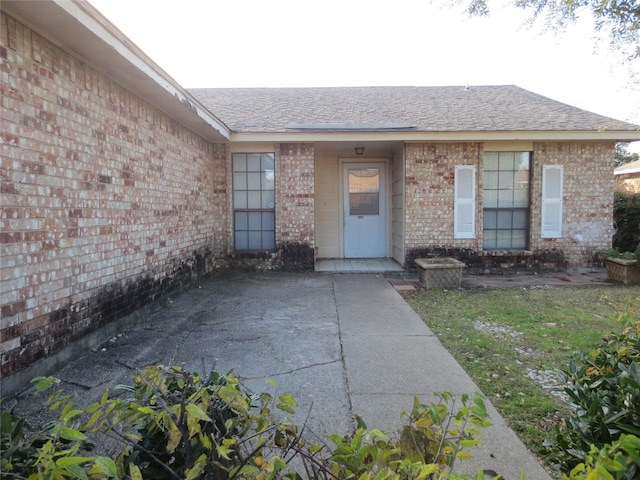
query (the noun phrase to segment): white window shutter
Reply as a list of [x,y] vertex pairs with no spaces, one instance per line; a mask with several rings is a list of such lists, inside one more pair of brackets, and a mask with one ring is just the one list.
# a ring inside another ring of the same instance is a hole
[[563,176],[563,165],[544,165],[542,175],[542,200],[541,223],[541,238],[562,238]]
[[455,165],[454,196],[454,238],[459,239],[467,239],[475,237],[475,177],[476,167],[472,165]]

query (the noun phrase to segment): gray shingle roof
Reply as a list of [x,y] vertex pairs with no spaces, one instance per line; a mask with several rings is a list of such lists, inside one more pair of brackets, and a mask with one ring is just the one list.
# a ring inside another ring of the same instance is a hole
[[627,174],[640,172],[640,160],[635,160],[637,161],[632,162],[616,167],[614,171],[615,175]]
[[288,132],[302,130],[312,131],[319,130],[328,131],[401,130],[432,132],[491,131],[597,131],[605,129],[611,131],[637,131],[640,127],[573,107],[512,85],[506,86],[394,87],[262,88],[212,88],[188,89],[191,94],[235,132]]

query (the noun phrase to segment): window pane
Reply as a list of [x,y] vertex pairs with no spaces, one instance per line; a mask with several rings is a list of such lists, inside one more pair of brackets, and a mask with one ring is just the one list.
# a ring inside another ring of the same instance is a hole
[[497,229],[512,229],[512,211],[497,211]]
[[508,249],[512,248],[512,244],[511,239],[512,232],[509,230],[498,230],[497,233],[496,248],[501,249]]
[[267,250],[271,250],[275,249],[275,243],[274,232],[263,231],[262,236],[262,249]]
[[514,191],[514,208],[524,208],[528,207],[529,203],[529,195],[528,190],[524,189],[518,189]]
[[274,208],[275,198],[275,193],[272,191],[264,191],[262,192],[261,193],[261,207],[264,209],[272,209]]
[[265,171],[262,175],[262,184],[261,186],[262,190],[274,190],[275,183],[274,180],[274,174],[273,170],[267,170],[269,171]]
[[483,223],[484,227],[484,229],[493,229],[497,228],[497,212],[495,211],[485,211]]
[[275,229],[275,213],[271,212],[263,212],[262,215],[262,226],[263,230],[268,231],[274,231]]
[[248,212],[248,230],[261,230],[262,226],[261,217],[261,213],[259,212]]
[[490,171],[495,170],[496,172],[499,168],[498,154],[496,153],[485,153],[483,158],[484,162],[484,170],[486,171]]
[[248,217],[246,212],[236,212],[235,215],[235,226],[236,230],[246,230],[248,227]]
[[379,215],[379,193],[349,193],[350,207],[350,215]]
[[527,170],[527,172],[530,168],[530,153],[528,152],[519,152],[519,154],[517,154],[515,168],[521,170]]
[[515,157],[513,152],[499,152],[499,168],[501,171],[508,170],[514,170],[514,165]]
[[261,170],[261,166],[260,155],[258,154],[250,154],[248,155],[247,156],[247,171],[252,172],[260,172]]
[[247,189],[250,190],[260,190],[260,186],[261,174],[259,173],[248,173],[247,176]]
[[234,203],[234,208],[239,209],[246,209],[247,207],[247,196],[245,191],[241,191],[239,192],[235,192],[233,193]]
[[498,172],[496,171],[485,171],[484,174],[483,181],[484,185],[484,189],[491,189],[493,190],[498,188]]
[[499,188],[502,189],[512,189],[514,185],[513,177],[514,177],[513,171],[509,170],[511,171],[504,172],[506,171],[500,171],[499,174]]
[[379,192],[379,185],[380,173],[378,168],[365,168],[361,169],[349,169],[349,193]]
[[513,212],[513,228],[516,229],[526,229],[527,227],[527,218],[528,216],[526,211],[523,211],[517,210]]
[[498,192],[499,191],[495,190],[484,191],[484,200],[483,204],[485,208],[497,208],[498,206]]
[[236,231],[235,236],[235,249],[238,250],[244,250],[248,249],[249,244],[248,241],[248,233],[245,231]]
[[483,248],[486,249],[493,249],[497,248],[497,231],[495,230],[488,230],[490,231],[485,231],[483,234],[484,239]]
[[498,190],[498,208],[513,208],[513,190]]
[[261,157],[261,170],[264,171],[271,171],[273,172],[275,168],[275,162],[274,155],[272,154],[262,154]]
[[247,192],[247,208],[252,209],[260,209],[261,207],[261,192],[259,191],[251,191]]
[[247,182],[246,173],[242,172],[234,172],[233,177],[233,189],[236,190],[246,190],[247,188]]
[[246,171],[246,155],[234,154],[233,157],[233,171]]
[[525,249],[527,246],[527,230],[514,230],[512,233],[512,244],[511,248],[516,249]]
[[251,250],[262,250],[262,233],[259,231],[248,231],[248,248]]

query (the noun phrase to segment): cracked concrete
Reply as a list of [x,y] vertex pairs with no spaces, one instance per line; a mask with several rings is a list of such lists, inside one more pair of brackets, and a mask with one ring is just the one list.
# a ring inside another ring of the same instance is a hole
[[[102,346],[71,357],[55,375],[62,380],[65,389],[76,394],[80,407],[98,400],[104,389],[130,383],[133,371],[154,364],[174,364],[199,372],[214,365],[218,372],[232,371],[250,391],[292,395],[299,404],[294,418],[299,425],[306,423],[305,431],[326,439],[329,433],[341,435],[352,431],[354,415],[363,416],[369,427],[390,431],[401,427],[400,412],[411,409],[414,395],[426,402],[435,400],[434,393],[447,390],[458,396],[478,390],[471,380],[384,276],[373,274],[292,274],[269,272],[225,272],[206,279],[199,286],[137,313],[121,325],[121,332],[105,331]],[[459,471],[474,472],[478,466],[496,471],[508,479],[518,478],[524,470],[527,480],[546,480],[550,478],[493,408],[488,405],[494,425],[485,434],[475,462],[460,463]],[[44,405],[46,395],[37,398],[25,384],[26,391],[3,405],[37,422],[52,417]],[[278,383],[275,392],[270,379]]]

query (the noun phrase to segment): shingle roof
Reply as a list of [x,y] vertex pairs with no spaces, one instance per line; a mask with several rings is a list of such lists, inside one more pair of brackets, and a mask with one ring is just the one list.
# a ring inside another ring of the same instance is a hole
[[394,87],[262,88],[214,88],[188,89],[191,94],[235,132],[288,132],[301,130],[316,131],[404,130],[430,132],[501,131],[637,131],[640,127],[573,107],[512,85],[506,86]]
[[614,173],[616,175],[628,174],[635,173],[640,173],[640,160],[636,160],[636,161],[621,165],[615,168]]

